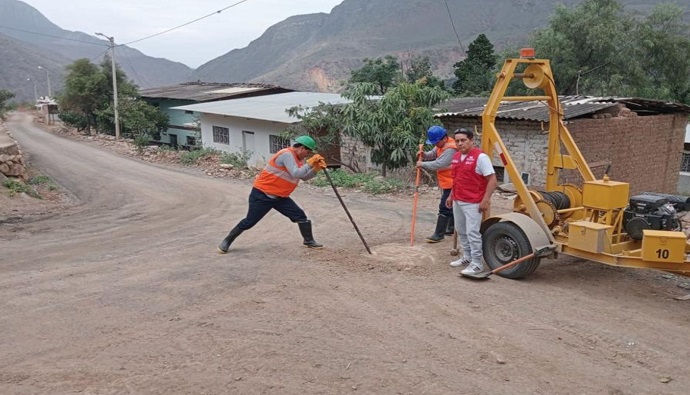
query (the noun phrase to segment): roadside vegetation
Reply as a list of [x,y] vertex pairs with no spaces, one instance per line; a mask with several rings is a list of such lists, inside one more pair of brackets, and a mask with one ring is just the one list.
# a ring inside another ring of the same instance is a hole
[[[403,192],[406,188],[406,183],[402,180],[394,177],[382,178],[379,174],[374,172],[366,173],[354,173],[344,170],[337,169],[335,170],[327,170],[334,185],[339,188],[343,188],[358,189],[371,194],[376,195]],[[310,182],[315,186],[331,188],[329,181],[322,171]]]
[[[23,193],[37,199],[43,199],[43,195],[49,192],[57,191],[58,188],[47,175],[35,175],[26,182],[20,179],[13,178],[9,178],[2,183],[2,186],[6,188],[8,196],[15,197]],[[30,172],[32,173],[35,171],[30,168]]]
[[9,100],[13,98],[15,95],[14,93],[0,88],[0,119],[4,119],[4,114],[8,111],[14,108],[14,105],[9,103]]

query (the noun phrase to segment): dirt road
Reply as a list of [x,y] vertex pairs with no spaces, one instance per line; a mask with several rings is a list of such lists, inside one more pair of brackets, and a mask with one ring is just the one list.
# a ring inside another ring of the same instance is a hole
[[343,193],[345,201],[375,254],[368,257],[332,191],[300,187],[294,196],[315,222],[315,236],[327,248],[316,252],[302,247],[297,227],[275,212],[238,239],[228,255],[217,254],[216,245],[233,224],[245,214],[250,182],[213,179],[200,174],[146,164],[41,131],[19,113],[7,125],[34,163],[72,193],[79,204],[59,215],[28,223],[0,224],[0,394],[540,394],[686,394],[690,392],[690,303],[671,299],[684,294],[690,281],[658,272],[616,268],[575,260],[545,261],[535,275],[522,282],[495,277],[483,283],[460,278],[457,270],[449,267],[449,241],[431,246],[421,242],[432,226],[435,196],[429,196],[419,215],[417,245],[409,248],[410,200]]

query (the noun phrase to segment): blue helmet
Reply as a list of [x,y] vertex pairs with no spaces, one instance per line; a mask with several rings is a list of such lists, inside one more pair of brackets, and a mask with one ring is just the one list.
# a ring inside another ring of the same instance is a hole
[[439,126],[431,126],[427,132],[427,137],[426,144],[435,144],[442,140],[443,138],[447,136],[447,131],[443,127]]

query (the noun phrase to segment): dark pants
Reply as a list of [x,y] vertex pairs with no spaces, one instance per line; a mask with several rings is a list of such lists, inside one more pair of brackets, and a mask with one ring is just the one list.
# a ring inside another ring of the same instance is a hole
[[453,218],[453,211],[452,207],[450,208],[446,207],[446,201],[447,199],[450,195],[452,189],[442,189],[442,193],[441,200],[439,206],[439,213],[437,214],[444,216],[448,218]]
[[308,221],[305,212],[290,198],[271,198],[256,188],[252,188],[248,199],[249,205],[246,218],[242,219],[238,224],[239,229],[243,231],[250,229],[254,226],[273,208],[288,218],[293,222],[303,222]]

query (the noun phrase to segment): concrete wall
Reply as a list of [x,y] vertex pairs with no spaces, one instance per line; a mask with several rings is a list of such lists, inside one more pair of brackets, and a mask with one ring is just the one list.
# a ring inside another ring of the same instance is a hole
[[[248,119],[210,114],[202,114],[201,123],[201,130],[203,147],[216,149],[222,151],[241,154],[244,150],[252,153],[248,163],[251,166],[263,166],[273,154],[270,151],[270,135],[279,135],[290,125],[282,123]],[[213,126],[225,127],[229,129],[229,144],[222,144],[213,142]]]
[[[631,195],[644,191],[677,194],[680,166],[688,115],[678,114],[639,116],[633,112],[621,111],[620,116],[599,119],[587,118],[571,120],[566,125],[583,155],[597,178],[601,178],[605,170],[604,163],[611,162],[610,176],[613,180],[631,183]],[[530,174],[532,186],[539,188],[545,184],[546,150],[547,137],[542,130],[548,130],[548,124],[532,121],[509,121],[499,120],[496,125],[509,152],[519,170]],[[463,126],[481,132],[480,120],[444,117],[442,121],[449,132]],[[573,171],[564,172],[560,175],[563,183],[581,184],[581,178]],[[494,165],[500,165],[501,161],[494,157]]]

